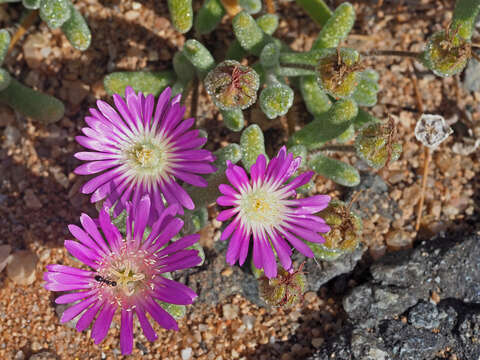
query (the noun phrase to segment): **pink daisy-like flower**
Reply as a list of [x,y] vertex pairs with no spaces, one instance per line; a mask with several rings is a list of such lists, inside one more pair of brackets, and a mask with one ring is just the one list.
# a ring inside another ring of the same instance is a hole
[[183,208],[194,209],[194,203],[185,190],[178,184],[177,179],[195,186],[204,187],[208,184],[199,174],[206,174],[216,171],[212,163],[214,157],[210,151],[200,148],[208,140],[204,137],[199,137],[199,130],[189,130],[194,124],[194,118],[182,120],[186,108],[180,105],[180,94],[170,99],[171,91],[169,87],[161,93],[155,107],[155,98],[151,93],[145,97],[141,92],[137,95],[131,87],[127,87],[125,93],[126,102],[117,94],[113,95],[116,110],[104,101],[97,101],[98,109],[90,108],[91,115],[84,118],[88,126],[82,129],[85,136],[77,136],[76,139],[79,144],[93,151],[77,152],[74,157],[87,162],[75,169],[75,173],[81,175],[97,175],[82,186],[82,192],[86,194],[93,193],[90,201],[95,202],[106,199],[106,205],[110,207],[117,203],[114,210],[115,217],[124,210],[127,202],[132,200],[134,207],[144,194],[149,194],[156,212],[152,212],[149,224],[155,219],[156,213],[163,208],[163,197],[168,204],[178,204],[179,213],[183,213]]
[[328,232],[330,228],[321,217],[313,215],[327,207],[331,197],[324,195],[317,195],[302,199],[293,198],[296,194],[296,189],[305,184],[312,178],[314,172],[306,172],[287,182],[298,168],[301,162],[300,156],[294,159],[292,153],[287,153],[286,148],[282,147],[277,156],[271,159],[267,167],[265,155],[260,155],[257,159],[256,163],[251,166],[249,178],[243,168],[228,162],[226,173],[228,179],[233,186],[222,184],[218,188],[223,195],[217,199],[217,203],[222,206],[228,206],[232,208],[220,212],[217,219],[223,221],[235,217],[224,230],[221,236],[221,241],[231,237],[226,256],[226,262],[232,265],[238,260],[241,266],[244,262],[248,253],[250,238],[253,237],[253,260],[255,267],[264,269],[265,274],[269,279],[277,276],[276,254],[281,264],[286,270],[290,269],[292,264],[291,257],[292,251],[289,243],[300,252],[308,257],[314,257],[313,251],[301,239],[317,243],[324,243],[324,238],[318,234]]
[[159,305],[158,301],[182,305],[191,304],[197,295],[185,285],[166,278],[162,274],[199,265],[201,261],[197,250],[185,249],[198,241],[200,235],[188,235],[168,245],[170,239],[179,232],[183,225],[183,221],[175,217],[176,209],[171,206],[160,212],[158,220],[154,222],[150,234],[143,240],[147,220],[152,207],[148,195],[139,200],[137,207],[133,208],[127,203],[126,236],[122,236],[118,229],[111,222],[107,208],[102,209],[97,222],[84,213],[80,218],[82,227],[69,225],[70,232],[77,240],[65,240],[65,248],[76,258],[91,268],[89,271],[64,265],[48,265],[44,274],[45,288],[52,291],[74,291],[57,297],[55,301],[58,304],[77,302],[63,313],[60,322],[65,323],[82,314],[75,327],[79,331],[86,330],[93,321],[91,336],[98,345],[106,336],[115,313],[119,309],[121,313],[120,341],[122,354],[130,354],[133,346],[133,322],[135,313],[147,339],[153,341],[158,337],[147,318],[146,312],[164,328],[178,330],[176,320]]

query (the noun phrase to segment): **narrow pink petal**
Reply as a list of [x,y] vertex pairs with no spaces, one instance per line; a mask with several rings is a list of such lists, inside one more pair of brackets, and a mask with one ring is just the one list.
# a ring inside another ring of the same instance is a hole
[[227,220],[237,213],[238,213],[239,209],[235,208],[231,208],[231,209],[224,210],[219,213],[217,217],[218,222],[219,221],[223,221]]
[[97,297],[96,296],[92,296],[92,297],[86,299],[68,308],[64,311],[60,320],[62,324],[71,320],[77,316],[88,307],[93,303],[97,301]]
[[120,340],[121,351],[123,355],[131,354],[133,347],[133,312],[122,309],[121,316]]
[[145,311],[141,305],[137,303],[137,307],[135,308],[135,312],[136,314],[145,336],[149,341],[155,341],[158,337],[156,333],[152,327],[149,321],[146,316]]
[[107,302],[100,311],[96,320],[92,328],[91,336],[97,346],[106,336],[110,327],[114,314],[116,310],[117,306],[116,304],[111,304]]
[[93,174],[112,168],[112,167],[120,165],[118,160],[114,159],[115,160],[104,160],[88,162],[81,165],[74,170],[74,173],[78,175],[88,175]]
[[72,293],[65,294],[60,296],[55,299],[55,303],[58,304],[65,304],[75,302],[77,301],[93,295],[99,290],[97,289],[91,289],[93,290],[85,291],[80,291]]
[[91,323],[95,317],[99,310],[103,304],[103,302],[102,301],[98,301],[85,311],[78,321],[76,325],[77,332],[78,331],[83,331],[88,328]]

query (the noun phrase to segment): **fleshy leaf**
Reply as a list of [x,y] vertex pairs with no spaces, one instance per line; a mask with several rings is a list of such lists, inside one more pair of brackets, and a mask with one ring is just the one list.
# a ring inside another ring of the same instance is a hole
[[84,18],[78,10],[70,3],[71,11],[71,17],[61,26],[62,30],[71,44],[77,49],[82,51],[86,50],[90,46],[91,40],[91,33],[87,23]]
[[115,72],[106,76],[104,80],[104,85],[106,90],[109,95],[118,94],[124,94],[126,86],[132,86],[135,92],[141,91],[145,94],[152,94],[156,96],[160,94],[166,87],[174,83],[175,79],[175,75],[173,71],[167,70],[169,71],[153,72],[142,71],[128,72]]
[[265,34],[253,18],[253,17],[244,11],[242,11],[236,15],[232,22],[234,33],[242,48],[251,53],[258,56],[268,40]]
[[312,45],[312,49],[331,48],[336,48],[341,41],[345,39],[352,28],[355,21],[355,11],[352,5],[348,2],[344,2],[337,7],[332,15],[323,27],[317,38]]
[[233,109],[235,110],[223,110],[221,111],[223,119],[223,121],[226,127],[232,131],[236,132],[240,131],[244,128],[245,124],[244,116],[242,110],[238,109]]
[[47,24],[51,29],[55,29],[59,27],[65,23],[69,19],[71,15],[71,4],[69,0],[41,0],[40,6],[39,10],[40,18],[47,23]]
[[318,154],[309,161],[309,166],[317,173],[332,180],[333,181],[341,185],[351,187],[357,186],[360,182],[360,176],[358,171],[352,166],[348,164],[338,160],[327,157],[322,154]]
[[258,125],[252,124],[243,131],[241,137],[240,142],[242,161],[244,167],[248,172],[251,166],[256,162],[259,155],[262,154],[266,155],[265,153],[264,136],[262,131]]
[[275,83],[277,84],[270,85],[263,89],[261,93],[259,98],[260,106],[262,110],[269,119],[273,119],[279,116],[285,115],[293,104],[294,93],[292,89],[288,86],[284,84],[280,83]]
[[300,83],[300,88],[302,96],[308,111],[313,115],[317,116],[329,110],[332,105],[332,102],[328,96],[320,87],[315,76],[307,76],[301,78]]
[[193,15],[192,0],[168,0],[168,6],[173,26],[181,33],[185,33],[189,31],[192,26],[193,20]]
[[12,77],[7,88],[0,92],[0,102],[3,102],[7,104],[17,111],[38,121],[44,124],[49,124],[58,121],[63,117],[65,108],[62,102],[52,96],[41,93],[25,86],[13,78]]
[[271,35],[275,32],[278,26],[279,20],[277,15],[273,14],[265,14],[256,19],[256,21],[258,25],[266,34]]
[[202,6],[199,10],[196,16],[195,23],[195,30],[200,34],[207,34],[214,30],[220,22],[225,12],[224,8],[220,0],[206,0]]
[[202,44],[198,41],[194,39],[190,39],[185,42],[184,46],[182,51],[186,58],[190,61],[197,71],[202,78],[206,75],[207,72],[211,70],[215,66],[215,62],[213,57],[207,48]]

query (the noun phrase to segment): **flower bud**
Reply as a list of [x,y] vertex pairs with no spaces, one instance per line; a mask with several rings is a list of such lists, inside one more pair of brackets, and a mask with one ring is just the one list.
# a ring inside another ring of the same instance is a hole
[[245,109],[252,105],[256,101],[258,88],[260,83],[258,74],[252,68],[245,66],[234,60],[226,60],[218,65],[211,71],[208,74],[205,79],[205,84],[207,92],[212,97],[214,104],[222,110]]
[[345,253],[354,251],[361,239],[362,233],[362,221],[355,213],[351,212],[349,208],[344,202],[336,200],[332,200],[327,208],[318,214],[327,222],[331,229],[328,233],[322,235],[325,239],[325,243],[321,244],[309,244],[316,256],[324,260],[334,260]]
[[359,79],[358,76],[363,67],[360,63],[360,56],[358,52],[350,48],[332,49],[326,49],[325,54],[320,57],[317,68],[318,80],[321,87],[330,95],[337,99],[345,98],[351,96],[357,87]]
[[303,268],[303,263],[298,270],[293,270],[288,271],[279,266],[277,277],[269,279],[265,276],[262,276],[259,280],[259,290],[261,298],[268,304],[274,306],[290,307],[300,302],[303,298],[306,286],[306,278],[302,270]]
[[463,70],[471,56],[471,47],[470,42],[464,39],[451,30],[435,32],[430,38],[422,57],[425,66],[431,70],[437,75],[443,77],[447,77],[458,73]]
[[392,119],[388,124],[376,123],[367,123],[361,128],[355,142],[355,147],[357,155],[373,168],[378,169],[388,165],[392,161],[396,161],[400,156],[402,151],[402,147],[399,143],[394,143],[395,133],[395,127]]

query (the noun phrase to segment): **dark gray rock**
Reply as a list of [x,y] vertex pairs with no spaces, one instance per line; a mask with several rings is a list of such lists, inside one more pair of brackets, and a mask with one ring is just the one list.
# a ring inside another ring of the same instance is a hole
[[312,259],[307,258],[296,251],[292,259],[298,263],[301,263],[305,261],[304,270],[306,274],[308,286],[310,290],[317,291],[325,284],[332,279],[340,275],[350,273],[355,267],[365,251],[365,248],[361,243],[355,251],[343,255],[333,261],[320,261],[322,260],[315,261]]
[[[480,236],[468,236],[457,241],[443,238],[423,243],[416,249],[390,254],[370,268],[372,279],[352,289],[343,301],[344,308],[350,320],[340,334],[333,336],[308,359],[315,360],[339,359],[380,360],[425,360],[447,358],[451,355],[456,355],[458,359],[480,360]],[[439,294],[441,300],[437,305],[430,300],[432,290]]]
[[459,243],[449,239],[439,239],[430,241],[413,250],[391,253],[372,266],[370,270],[373,278],[370,282],[354,289],[344,299],[344,308],[352,320],[360,323],[365,327],[370,327],[375,323],[402,313],[422,299],[428,300],[433,290],[442,298],[452,298],[459,299],[465,302],[480,302],[480,244],[479,237],[472,236]]

